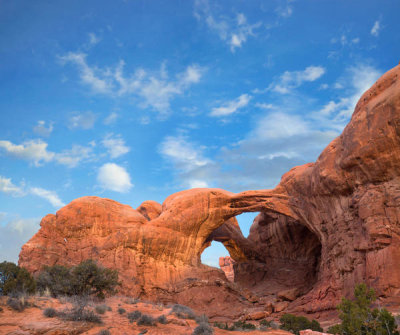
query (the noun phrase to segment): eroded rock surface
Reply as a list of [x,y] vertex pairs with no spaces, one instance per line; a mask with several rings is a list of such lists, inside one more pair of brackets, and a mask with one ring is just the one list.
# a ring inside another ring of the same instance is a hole
[[[105,266],[118,269],[123,281],[122,292],[155,300],[180,302],[213,316],[237,317],[250,307],[275,304],[275,310],[318,312],[334,308],[342,295],[349,295],[357,282],[365,282],[377,290],[378,295],[391,298],[400,295],[400,176],[400,66],[397,66],[379,79],[359,100],[350,122],[340,136],[330,143],[315,162],[294,168],[284,175],[279,185],[273,190],[249,191],[235,194],[219,189],[193,189],[170,195],[162,205],[147,200],[137,210],[111,200],[94,197],[86,197],[75,200],[55,214],[43,218],[40,231],[22,248],[19,264],[36,274],[44,264],[76,264],[87,258],[95,259]],[[234,269],[235,284],[227,281],[222,271],[201,264],[200,255],[213,239],[225,245],[235,263]],[[234,217],[244,212],[262,212],[255,220],[248,238],[244,237]],[[279,301],[278,292],[293,289],[297,292],[293,301]]]

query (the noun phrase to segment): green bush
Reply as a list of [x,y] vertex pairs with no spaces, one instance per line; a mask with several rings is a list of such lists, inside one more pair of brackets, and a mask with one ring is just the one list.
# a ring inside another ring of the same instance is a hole
[[341,302],[337,307],[340,313],[341,324],[329,328],[328,332],[337,334],[356,335],[373,335],[377,334],[392,335],[399,335],[393,315],[385,309],[370,308],[372,304],[376,299],[375,293],[373,289],[369,288],[364,284],[360,284],[355,287],[354,294],[354,300],[349,300],[343,297]]
[[45,266],[39,274],[36,279],[37,283],[37,287],[40,293],[44,292],[48,289],[53,297],[56,297],[62,295],[71,295],[72,286],[71,288],[72,276],[70,271],[67,267],[60,265],[54,265],[52,266]]
[[163,315],[159,316],[156,320],[158,323],[162,324],[166,324],[168,323],[167,319],[165,315]]
[[152,316],[144,314],[143,313],[139,319],[138,318],[137,324],[138,326],[143,325],[151,326],[155,325],[155,320]]
[[43,315],[47,317],[52,318],[56,316],[57,315],[57,311],[53,308],[47,308],[43,311]]
[[281,326],[280,327],[281,329],[289,331],[297,335],[299,335],[299,331],[302,330],[309,329],[317,331],[322,332],[323,330],[318,322],[319,321],[313,320],[311,321],[305,317],[301,316],[296,316],[292,314],[284,314],[280,319]]
[[96,313],[100,314],[104,314],[108,309],[108,306],[106,305],[97,305],[95,308]]
[[117,310],[120,315],[121,313],[121,315],[125,313],[127,311],[125,309],[120,307],[121,308],[117,308],[119,309]]
[[208,323],[202,322],[195,328],[192,334],[193,335],[210,335],[214,334],[214,332],[212,328]]
[[131,323],[137,320],[141,317],[142,313],[140,311],[136,310],[136,311],[131,312],[127,314],[127,317]]
[[110,331],[108,330],[102,330],[98,332],[97,335],[111,335]]
[[255,330],[256,328],[256,326],[250,323],[246,323],[245,321],[236,321],[235,323],[234,321],[233,328],[236,330]]
[[9,298],[7,301],[7,305],[11,308],[16,311],[21,312],[29,305],[27,301],[26,301],[24,297],[20,298]]
[[36,288],[36,284],[33,278],[25,268],[20,267],[13,263],[4,261],[5,262],[0,263],[0,295],[6,295],[19,292],[27,293],[31,294],[35,292]]
[[172,308],[170,314],[175,314],[178,318],[187,319],[195,319],[196,316],[192,309],[186,306],[178,304],[176,304],[172,306]]
[[49,289],[53,297],[65,295],[72,296],[72,295],[87,296],[94,295],[102,299],[105,297],[105,293],[114,294],[116,288],[119,284],[117,271],[101,267],[92,260],[87,260],[71,268],[59,265],[49,266],[45,266],[37,278],[39,291],[43,292],[47,289]]
[[103,299],[106,293],[114,294],[116,288],[119,284],[118,279],[118,272],[115,270],[108,269],[97,265],[94,261],[89,259],[72,268],[71,272],[72,274],[72,289],[75,295],[94,295]]

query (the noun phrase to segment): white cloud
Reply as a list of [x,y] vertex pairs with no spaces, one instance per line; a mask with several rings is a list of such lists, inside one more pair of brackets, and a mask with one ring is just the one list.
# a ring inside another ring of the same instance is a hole
[[289,18],[293,13],[293,8],[292,3],[295,1],[293,0],[286,0],[281,2],[283,2],[283,4],[282,4],[276,8],[276,13],[280,16],[284,18]]
[[113,191],[123,193],[127,192],[134,186],[131,182],[131,178],[126,169],[116,164],[112,163],[107,163],[102,166],[99,169],[97,177],[97,180],[102,188]]
[[217,33],[220,39],[229,45],[231,52],[235,52],[236,48],[241,48],[250,36],[255,36],[254,31],[261,26],[261,21],[254,24],[248,24],[246,16],[242,13],[238,13],[236,17],[227,17],[226,15],[222,15],[216,19],[215,15],[211,11],[209,2],[206,0],[195,0],[195,10],[194,14],[197,19],[205,22],[209,29]]
[[96,120],[96,116],[93,112],[89,111],[85,112],[73,112],[70,116],[68,120],[68,127],[71,129],[85,129],[85,130],[93,128],[94,125]]
[[357,103],[362,94],[373,85],[378,78],[383,74],[380,71],[372,66],[363,64],[347,68],[345,75],[335,84],[335,88],[344,90],[343,96],[336,99],[328,101],[320,110],[319,115],[324,118],[328,117],[330,124],[340,130],[342,130],[352,114]]
[[255,139],[262,140],[281,139],[300,135],[304,135],[310,132],[309,126],[300,116],[296,115],[291,115],[280,112],[274,112],[266,115],[259,120],[258,121],[255,129],[251,132],[250,137]]
[[33,162],[35,166],[40,166],[42,162],[49,162],[53,160],[55,156],[55,153],[47,151],[47,143],[39,139],[33,140],[26,141],[22,144],[18,145],[11,143],[13,142],[2,140],[0,142],[0,148],[4,149],[8,154],[15,157]]
[[[96,67],[91,68],[86,61],[86,54],[80,53],[75,53],[71,52],[66,55],[59,58],[64,64],[69,62],[75,64],[78,68],[80,72],[80,78],[82,83],[86,84],[91,88],[94,93],[101,93],[106,94],[112,92],[112,81],[107,73],[101,70]],[[100,78],[101,75],[104,78]]]
[[18,145],[8,141],[0,141],[0,148],[4,149],[8,155],[31,162],[36,166],[40,166],[44,163],[55,161],[60,164],[71,167],[75,167],[83,160],[90,158],[92,153],[92,148],[78,145],[73,145],[71,149],[62,151],[61,153],[52,152],[47,150],[48,144],[40,139],[24,141],[23,143]]
[[233,100],[228,102],[222,106],[213,108],[211,114],[210,112],[210,116],[220,117],[221,116],[227,116],[232,114],[238,111],[238,109],[242,108],[248,105],[249,101],[251,100],[251,96],[247,94],[243,94],[237,98]]
[[46,200],[52,204],[53,206],[57,208],[65,206],[65,205],[54,191],[50,191],[45,189],[36,187],[32,187],[31,189],[30,187],[30,193],[34,195],[38,196]]
[[23,185],[21,186],[14,185],[11,180],[11,178],[7,178],[2,176],[0,176],[0,192],[7,193],[5,194],[10,194],[13,196],[21,196],[25,195],[24,188],[23,190]]
[[190,171],[208,164],[211,163],[210,160],[204,157],[202,152],[202,148],[196,146],[192,143],[187,141],[184,137],[180,136],[175,137],[173,136],[167,136],[161,144],[160,149],[161,154],[165,157],[172,161],[176,167],[180,170],[185,171]]
[[65,165],[71,168],[78,166],[79,163],[84,160],[89,159],[92,157],[92,153],[93,151],[92,147],[87,147],[79,145],[73,145],[71,149],[62,151],[61,153],[57,153],[55,157],[55,160],[60,164]]
[[256,103],[255,106],[261,109],[266,110],[271,110],[276,108],[273,104],[261,103]]
[[372,27],[370,32],[372,36],[378,37],[379,35],[379,34],[381,27],[380,20],[376,20],[378,21],[375,21],[373,27]]
[[15,217],[11,219],[4,225],[0,223],[0,260],[4,261],[5,260],[17,263],[18,261],[18,256],[21,250],[21,247],[37,232],[40,227],[39,225],[40,219],[38,218],[23,218]]
[[89,40],[89,45],[92,46],[93,46],[97,44],[101,41],[101,38],[99,37],[94,33],[90,33],[88,34]]
[[39,135],[45,137],[49,137],[53,130],[53,124],[51,121],[46,127],[46,122],[42,120],[39,120],[37,124],[33,129],[34,132]]
[[278,93],[285,94],[291,93],[293,89],[294,89],[300,86],[305,82],[311,82],[315,81],[324,75],[326,71],[324,67],[320,66],[309,66],[301,71],[286,71],[280,76],[278,80],[271,84],[268,89]]
[[119,116],[116,112],[112,112],[104,119],[103,123],[106,125],[111,125],[115,123]]
[[114,98],[118,98],[124,96],[131,96],[138,97],[141,101],[140,105],[143,109],[149,107],[165,116],[170,109],[170,103],[175,97],[183,94],[191,85],[199,82],[204,73],[205,69],[195,64],[188,66],[182,73],[178,73],[174,79],[169,79],[165,64],[162,65],[159,71],[147,72],[141,68],[137,69],[130,75],[125,75],[124,71],[125,63],[122,59],[115,68],[108,67],[104,69],[89,66],[86,60],[86,55],[81,53],[70,53],[65,56],[59,57],[63,62],[75,64],[79,70],[82,83],[89,86],[94,93],[104,94]]
[[13,196],[22,197],[29,195],[29,194],[38,196],[48,201],[55,207],[61,207],[65,205],[60,199],[56,193],[56,192],[37,187],[26,188],[24,184],[25,183],[21,183],[19,187],[12,183],[11,178],[7,178],[0,175],[0,192],[7,194],[9,194]]
[[120,135],[118,135],[114,136],[115,135],[111,133],[112,134],[107,134],[103,140],[102,139],[102,143],[107,150],[111,158],[116,158],[125,154],[129,152],[130,148],[129,147],[125,145],[125,141],[122,139]]
[[189,187],[192,188],[205,188],[209,187],[207,182],[202,180],[192,179],[194,180],[189,180]]

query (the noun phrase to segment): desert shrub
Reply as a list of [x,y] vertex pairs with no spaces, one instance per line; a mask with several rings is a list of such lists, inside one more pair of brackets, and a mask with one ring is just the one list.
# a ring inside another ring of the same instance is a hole
[[256,326],[250,323],[246,323],[245,321],[236,321],[238,322],[234,322],[233,327],[234,330],[255,330],[256,328]]
[[196,315],[195,320],[197,324],[204,323],[209,323],[209,321],[208,317],[204,314],[203,314],[199,316],[197,316]]
[[57,311],[53,308],[47,308],[43,311],[43,315],[50,318],[55,317],[57,315]]
[[214,334],[213,328],[207,323],[200,323],[194,330],[192,334],[193,335],[210,335]]
[[95,308],[96,313],[100,314],[104,314],[108,309],[108,306],[103,304],[104,305],[97,305]]
[[72,287],[71,285],[72,281],[72,276],[70,271],[67,267],[60,265],[55,265],[51,266],[45,266],[39,274],[36,279],[37,283],[37,287],[40,293],[43,294],[48,290],[53,297],[56,297],[62,295],[71,295]]
[[296,316],[292,314],[284,314],[280,319],[281,326],[280,327],[281,329],[289,331],[297,335],[299,335],[299,331],[302,330],[309,329],[322,332],[323,330],[318,322],[319,321],[313,320],[311,321],[305,317],[301,316]]
[[163,315],[159,316],[156,320],[158,323],[162,324],[166,324],[168,323],[167,319],[165,315]]
[[97,335],[111,335],[110,331],[108,330],[102,330],[98,332]]
[[3,308],[1,306],[0,308],[0,312],[3,312]]
[[125,309],[120,307],[121,308],[117,308],[119,309],[117,310],[120,315],[121,313],[121,315],[125,313],[127,311]]
[[72,288],[74,293],[78,295],[94,295],[100,298],[104,298],[106,293],[114,294],[116,288],[119,284],[118,279],[118,272],[115,270],[108,269],[97,265],[94,261],[89,259],[72,268],[71,272],[72,274]]
[[4,261],[5,262],[0,263],[0,295],[7,295],[14,292],[22,292],[31,294],[35,292],[36,288],[36,282],[26,269],[22,267],[20,267],[13,263]]
[[335,325],[334,325],[328,328],[327,333],[334,334],[341,334],[342,330],[341,329],[341,325],[339,324]]
[[262,320],[259,322],[260,326],[269,327],[271,327],[271,321],[267,321],[265,318],[264,320]]
[[97,323],[102,323],[100,316],[96,315],[92,310],[88,310],[87,307],[89,301],[89,297],[85,296],[73,296],[70,300],[73,305],[71,309],[68,309],[61,312],[58,312],[58,316],[62,319],[69,321],[81,321]]
[[24,296],[20,298],[9,298],[7,301],[7,305],[14,310],[21,312],[29,305]]
[[186,306],[178,304],[176,304],[172,306],[172,308],[170,314],[175,314],[178,318],[187,319],[195,319],[196,316],[192,309]]
[[131,323],[137,320],[141,317],[142,313],[140,311],[136,310],[136,311],[131,312],[127,314],[127,317]]
[[46,289],[50,290],[52,296],[69,295],[67,296],[76,295],[85,296],[94,295],[102,299],[104,298],[106,293],[113,294],[116,288],[119,284],[117,271],[98,266],[95,261],[89,259],[80,263],[79,265],[69,268],[60,265],[46,266],[38,276],[37,278],[39,290],[43,293]]
[[374,289],[369,288],[364,284],[360,284],[355,287],[354,294],[354,300],[349,300],[343,297],[341,302],[337,307],[340,313],[341,324],[331,327],[328,331],[332,333],[351,335],[368,335],[372,334],[399,335],[395,319],[391,313],[384,309],[371,308],[372,303],[376,300]]
[[138,318],[137,324],[138,326],[143,325],[151,326],[155,325],[155,320],[152,316],[144,314],[143,313],[139,319]]
[[222,323],[214,322],[214,327],[216,327],[222,329],[231,331],[235,330],[233,325],[229,327],[227,323]]

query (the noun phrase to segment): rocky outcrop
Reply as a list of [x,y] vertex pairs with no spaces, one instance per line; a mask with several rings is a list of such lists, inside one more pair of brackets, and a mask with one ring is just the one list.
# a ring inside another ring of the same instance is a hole
[[[179,192],[168,197],[162,205],[146,201],[137,210],[107,199],[86,197],[75,200],[54,215],[48,215],[41,221],[41,229],[22,249],[19,263],[35,274],[46,264],[75,264],[87,258],[93,258],[106,266],[118,269],[123,281],[122,289],[124,293],[156,300],[181,302],[214,316],[237,316],[250,306],[275,303],[275,310],[317,312],[334,308],[341,296],[351,294],[355,283],[364,282],[376,289],[381,297],[388,298],[400,295],[400,268],[397,264],[400,251],[400,65],[382,76],[360,99],[350,122],[341,135],[328,145],[316,162],[294,168],[284,175],[279,185],[273,190],[249,191],[235,194],[219,189],[195,189]],[[213,239],[225,245],[235,263],[233,267],[235,283],[227,281],[222,271],[201,264],[200,255]],[[234,217],[244,212],[260,212],[253,225],[248,238],[243,236]],[[296,294],[294,301],[279,301],[278,293],[293,288]]]
[[234,265],[235,261],[230,257],[228,256],[224,257],[220,257],[219,260],[219,266],[223,272],[224,272],[226,277],[229,281],[234,282]]

